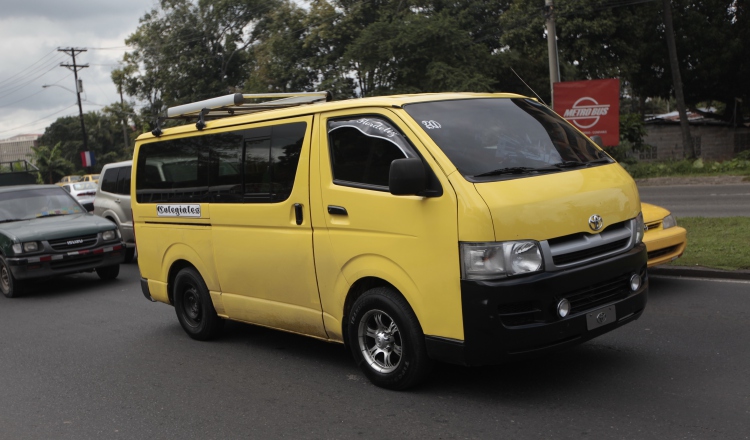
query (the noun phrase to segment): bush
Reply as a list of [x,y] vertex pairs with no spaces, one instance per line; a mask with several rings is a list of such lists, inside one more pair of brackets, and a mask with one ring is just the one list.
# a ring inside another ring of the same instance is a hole
[[703,161],[702,159],[658,162],[643,162],[629,163],[626,161],[623,165],[633,178],[663,177],[672,176],[707,175],[729,174],[742,175],[750,175],[750,152],[742,152],[736,157],[730,160],[721,162]]

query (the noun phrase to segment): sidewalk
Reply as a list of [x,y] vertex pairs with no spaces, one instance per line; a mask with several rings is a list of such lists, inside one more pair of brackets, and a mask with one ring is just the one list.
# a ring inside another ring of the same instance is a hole
[[746,176],[703,176],[699,177],[659,177],[635,179],[637,186],[641,187],[652,186],[700,185],[725,185],[746,184],[750,185],[750,179]]
[[672,276],[690,278],[730,279],[731,280],[750,280],[750,270],[743,270],[731,271],[715,269],[697,266],[696,267],[682,266],[659,266],[648,269],[649,275],[658,276]]

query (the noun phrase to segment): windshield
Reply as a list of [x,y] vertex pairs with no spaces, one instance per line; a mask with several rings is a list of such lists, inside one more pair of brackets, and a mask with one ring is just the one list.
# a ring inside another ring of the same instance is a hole
[[523,174],[558,172],[579,167],[595,166],[614,162],[592,142],[547,107],[532,100],[520,98],[482,98],[409,104],[403,107],[425,130],[432,139],[444,152],[463,175],[473,181],[496,180],[500,178],[513,178]]
[[0,222],[12,220],[23,220],[40,217],[74,214],[85,212],[83,208],[67,193],[63,189],[59,188],[42,188],[0,193]]

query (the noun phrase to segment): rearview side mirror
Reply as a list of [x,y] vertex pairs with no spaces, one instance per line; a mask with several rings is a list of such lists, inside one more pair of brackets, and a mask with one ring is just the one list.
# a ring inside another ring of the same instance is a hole
[[427,174],[424,164],[420,158],[405,158],[403,159],[396,159],[391,162],[389,174],[389,189],[391,194],[396,195],[417,195],[423,192],[427,189]]

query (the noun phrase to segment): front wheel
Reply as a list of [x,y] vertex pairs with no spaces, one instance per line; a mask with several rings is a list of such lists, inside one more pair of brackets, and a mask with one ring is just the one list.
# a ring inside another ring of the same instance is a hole
[[117,265],[97,267],[95,270],[98,276],[103,280],[112,280],[116,278],[119,274],[120,267],[118,263]]
[[396,390],[402,390],[419,384],[426,378],[431,369],[432,363],[427,355],[424,336],[418,321],[406,300],[388,286],[367,290],[354,304],[348,323],[348,334],[351,350],[357,364],[372,383],[380,387]]
[[0,256],[0,289],[5,297],[10,298],[18,297],[25,291],[25,283],[22,281],[15,278],[12,273],[5,259]]
[[220,332],[225,321],[217,315],[207,288],[200,274],[192,268],[185,268],[178,273],[174,282],[174,305],[178,319],[182,327],[191,338],[204,341],[215,338]]

